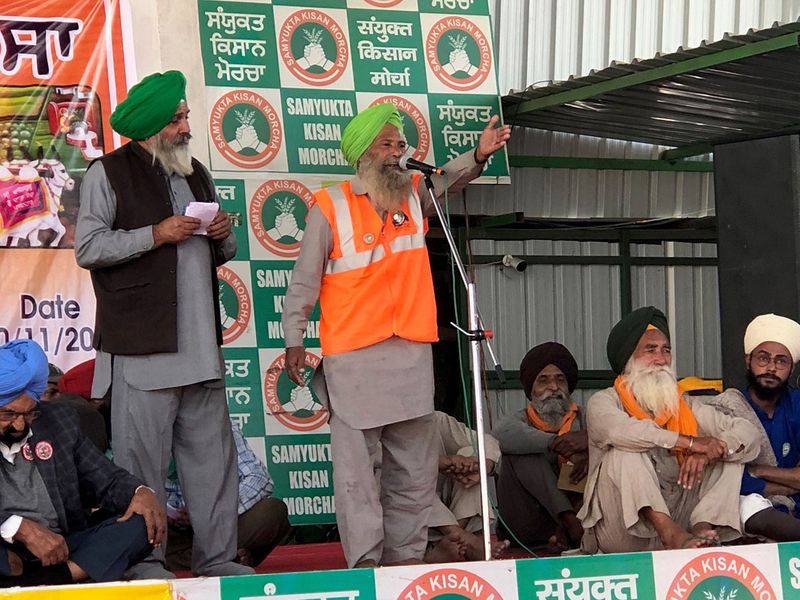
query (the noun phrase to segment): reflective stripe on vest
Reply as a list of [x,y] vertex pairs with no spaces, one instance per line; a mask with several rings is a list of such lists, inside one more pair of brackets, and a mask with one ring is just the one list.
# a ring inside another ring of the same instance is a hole
[[[332,202],[336,216],[334,225],[337,231],[342,257],[335,259],[329,259],[326,266],[326,275],[364,268],[385,258],[386,254],[382,244],[378,243],[369,250],[356,253],[355,246],[355,237],[350,208],[344,193],[340,186],[331,186],[327,190]],[[416,227],[416,232],[412,234],[399,236],[392,240],[389,245],[392,252],[398,252],[425,247],[424,219],[416,189],[412,188],[413,201],[408,202],[410,218]]]

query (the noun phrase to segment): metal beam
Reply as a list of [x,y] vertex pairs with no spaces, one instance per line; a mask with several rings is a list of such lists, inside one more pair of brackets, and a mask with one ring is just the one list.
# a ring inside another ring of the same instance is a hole
[[630,171],[645,171],[656,172],[660,171],[675,172],[713,172],[713,161],[692,161],[596,158],[557,156],[544,156],[510,155],[508,158],[510,167],[527,168],[569,169],[613,170]]
[[713,145],[706,143],[699,143],[697,144],[687,145],[664,151],[660,153],[660,159],[666,161],[674,161],[685,158],[695,156],[713,153]]
[[677,62],[585,86],[524,101],[516,105],[509,105],[504,114],[506,122],[512,122],[512,116],[526,113],[557,105],[583,100],[609,92],[714,66],[798,45],[798,33],[793,32],[782,36],[745,44],[741,46]]

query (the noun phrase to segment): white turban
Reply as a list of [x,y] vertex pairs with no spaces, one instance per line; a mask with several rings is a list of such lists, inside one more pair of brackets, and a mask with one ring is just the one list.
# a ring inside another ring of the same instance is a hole
[[744,348],[745,354],[749,354],[759,345],[766,342],[778,342],[787,348],[794,363],[800,362],[800,323],[788,318],[770,313],[758,316],[751,321],[746,330],[744,337]]

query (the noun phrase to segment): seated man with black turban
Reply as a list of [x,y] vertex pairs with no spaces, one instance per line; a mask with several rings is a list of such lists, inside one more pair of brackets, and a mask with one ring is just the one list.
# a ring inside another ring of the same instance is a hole
[[579,515],[585,529],[582,547],[587,553],[643,551],[711,546],[740,537],[739,488],[744,465],[758,454],[757,430],[748,420],[727,415],[711,406],[679,394],[673,363],[667,319],[661,311],[653,307],[642,307],[625,316],[611,331],[607,345],[608,360],[617,375],[614,386],[592,395],[587,405],[587,426],[589,434],[589,475],[585,491],[584,505]]
[[[72,408],[57,402],[39,402],[47,384],[48,370],[47,357],[34,341],[18,340],[0,347],[0,535],[0,587],[69,583],[89,580],[100,582],[119,580],[127,569],[141,560],[162,541],[166,527],[166,515],[153,491],[123,469],[115,466],[81,432],[77,415]],[[111,517],[92,527],[86,520],[89,507],[98,507]],[[91,506],[82,505],[83,500],[91,500]]]
[[525,408],[507,415],[497,423],[492,433],[498,439],[503,456],[497,488],[498,508],[504,527],[498,527],[498,535],[512,537],[528,547],[548,542],[552,550],[559,551],[580,546],[583,530],[577,518],[575,504],[580,504],[580,498],[558,488],[560,467],[568,461],[573,465],[571,479],[575,484],[584,478],[588,468],[588,443],[577,405],[569,398],[576,386],[578,375],[577,363],[567,348],[557,342],[547,342],[534,347],[525,355],[520,366],[520,376],[525,394],[529,401]]

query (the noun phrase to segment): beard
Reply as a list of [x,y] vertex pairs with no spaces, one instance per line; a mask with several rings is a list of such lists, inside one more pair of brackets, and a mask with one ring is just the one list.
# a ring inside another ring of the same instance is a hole
[[193,173],[193,169],[191,161],[191,152],[189,146],[189,142],[192,136],[188,133],[178,134],[173,138],[169,139],[159,133],[151,137],[148,141],[148,145],[153,156],[153,163],[157,159],[168,176],[175,174],[186,177]]
[[679,403],[678,385],[675,372],[672,366],[645,366],[631,359],[626,367],[624,379],[642,409],[654,416],[665,414],[671,417],[677,414]]
[[16,431],[10,424],[7,429],[0,434],[0,443],[1,443],[10,448],[14,444],[19,442],[27,436],[30,430],[30,427],[27,423],[22,431]]
[[532,397],[532,403],[540,417],[552,427],[560,425],[562,420],[568,409],[571,403],[571,398],[560,390],[546,392],[539,396]]
[[749,385],[757,396],[764,400],[771,400],[779,398],[788,388],[788,378],[782,381],[778,376],[767,373],[757,376],[752,371],[748,366],[747,373],[747,380]]
[[380,212],[394,212],[400,210],[403,202],[407,199],[410,189],[411,175],[408,171],[398,170],[398,161],[391,159],[382,160],[370,154],[365,154],[358,163],[358,175],[364,183],[373,206]]

